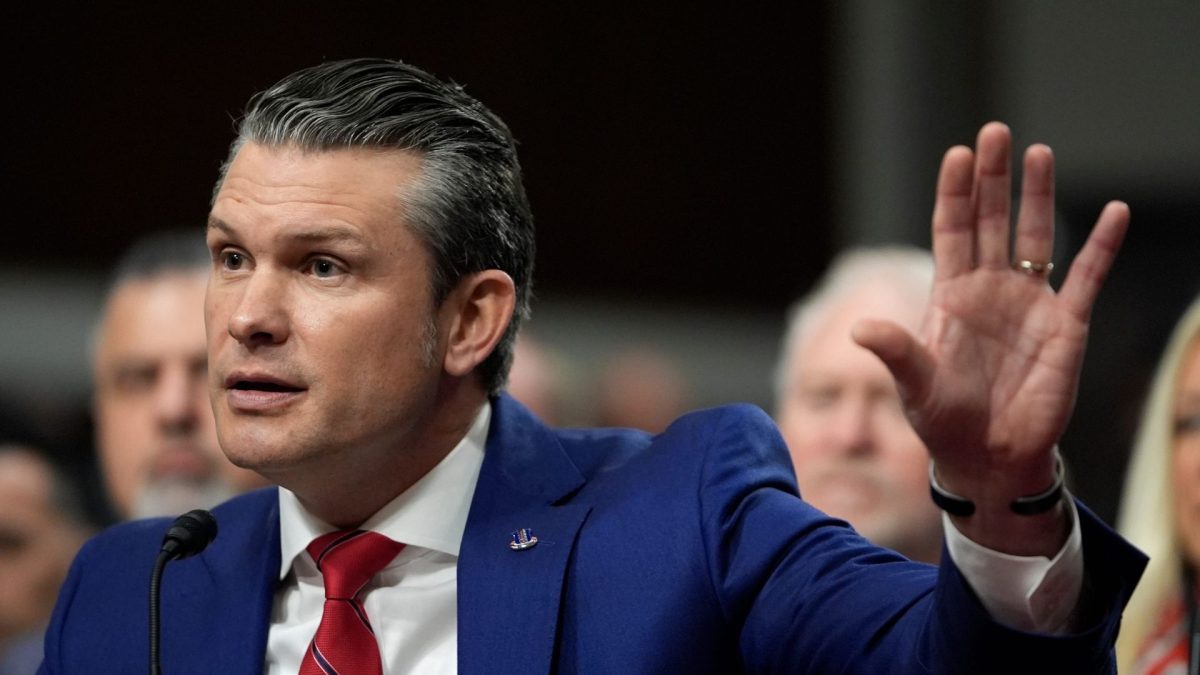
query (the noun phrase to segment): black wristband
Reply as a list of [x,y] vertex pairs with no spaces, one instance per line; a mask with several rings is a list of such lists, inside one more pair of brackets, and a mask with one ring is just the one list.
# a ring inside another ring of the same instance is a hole
[[952,515],[965,517],[973,514],[976,509],[974,502],[951,493],[942,488],[935,478],[935,463],[931,460],[929,466],[929,480],[931,497],[936,506]]
[[[1037,515],[1051,510],[1062,498],[1064,490],[1064,468],[1061,456],[1056,453],[1056,466],[1054,482],[1048,489],[1035,495],[1017,498],[1010,503],[1010,509],[1018,515],[1029,516]],[[933,502],[941,509],[952,515],[965,517],[973,514],[976,509],[974,502],[949,492],[940,486],[936,478],[934,462],[931,461],[929,470],[930,492]]]

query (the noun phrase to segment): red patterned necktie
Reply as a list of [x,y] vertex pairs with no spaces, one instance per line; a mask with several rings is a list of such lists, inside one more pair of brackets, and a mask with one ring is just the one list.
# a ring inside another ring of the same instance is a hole
[[381,659],[377,642],[363,605],[358,595],[371,578],[389,564],[405,546],[377,533],[358,530],[332,532],[316,538],[307,549],[323,576],[326,598],[320,624],[301,664],[299,675],[382,675]]

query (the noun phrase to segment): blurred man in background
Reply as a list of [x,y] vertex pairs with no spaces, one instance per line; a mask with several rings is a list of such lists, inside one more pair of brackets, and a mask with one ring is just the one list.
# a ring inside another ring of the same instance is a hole
[[664,351],[648,346],[628,346],[609,356],[602,365],[597,386],[597,424],[601,426],[634,428],[653,433],[660,433],[677,418],[689,409],[689,391],[685,376],[676,363]]
[[16,675],[35,672],[42,656],[42,634],[60,587],[72,559],[89,532],[77,492],[43,455],[31,448],[0,441],[0,675]]
[[838,257],[814,290],[791,309],[781,360],[776,371],[776,420],[791,452],[802,496],[817,508],[847,521],[874,543],[892,548],[913,559],[936,563],[940,556],[942,540],[941,515],[929,497],[928,452],[906,418],[892,376],[877,357],[851,340],[851,327],[862,318],[889,319],[915,333],[927,306],[933,278],[933,263],[929,252],[898,247],[852,250]]
[[208,508],[240,492],[266,484],[260,476],[229,464],[218,445],[207,389],[207,359],[203,309],[210,259],[200,228],[193,231],[163,232],[138,241],[118,264],[97,331],[94,349],[94,407],[97,446],[111,503],[118,518],[133,518],[175,514],[195,508]]
[[570,406],[565,361],[558,353],[544,345],[528,332],[521,332],[514,343],[514,356],[506,387],[507,391],[546,423],[560,426],[566,423]]

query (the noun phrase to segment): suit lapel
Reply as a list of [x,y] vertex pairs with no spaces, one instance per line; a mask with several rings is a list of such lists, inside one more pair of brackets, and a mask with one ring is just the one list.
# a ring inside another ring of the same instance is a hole
[[[460,673],[550,673],[557,635],[559,610],[568,562],[579,531],[592,507],[564,502],[586,482],[550,430],[509,397],[503,396],[493,401],[493,416],[484,460],[469,514],[458,565],[458,665]],[[194,664],[194,672],[261,672],[280,562],[278,499],[274,487],[245,496],[213,511],[219,523],[219,536],[200,557],[171,563],[163,587],[163,662]],[[538,539],[538,545],[516,552],[509,547],[512,531],[528,527]],[[497,663],[496,654],[521,654],[518,660]]]
[[[582,486],[585,480],[564,452],[556,437],[513,399],[503,396],[493,401],[493,415],[486,453],[468,518],[458,565],[458,663],[460,673],[550,673],[557,635],[559,610],[568,561],[579,531],[590,510],[590,506],[561,503]],[[539,543],[522,551],[509,548],[513,531],[529,527]],[[510,662],[496,661],[499,654],[520,654],[519,659]]]

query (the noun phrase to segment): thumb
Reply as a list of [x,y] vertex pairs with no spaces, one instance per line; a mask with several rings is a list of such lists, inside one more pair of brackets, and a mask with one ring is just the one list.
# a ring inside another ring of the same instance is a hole
[[895,381],[902,400],[909,409],[919,406],[928,397],[934,373],[934,362],[928,351],[908,331],[891,321],[871,319],[857,321],[851,331],[851,337],[856,343],[874,353],[890,371]]

